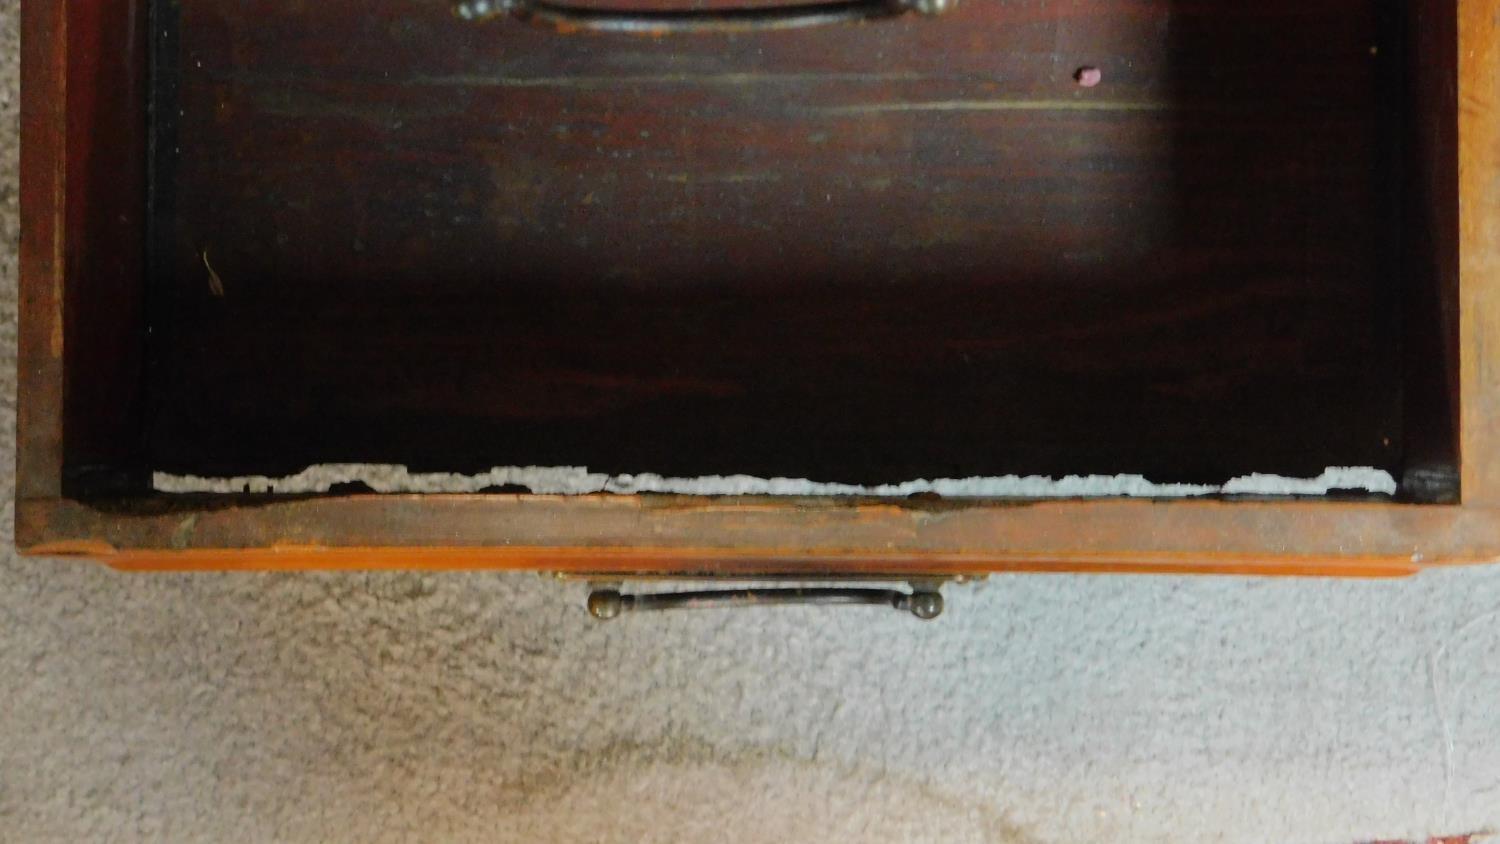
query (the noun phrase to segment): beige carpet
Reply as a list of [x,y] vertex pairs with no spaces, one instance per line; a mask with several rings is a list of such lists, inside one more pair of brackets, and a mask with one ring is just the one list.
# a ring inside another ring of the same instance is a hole
[[16,0],[0,5],[0,201],[4,399],[5,558],[0,568],[0,841],[829,841],[1040,842],[1133,841],[1338,842],[1468,832],[1500,824],[1500,569],[1458,571],[1393,583],[1280,582],[1230,579],[1017,577],[952,590],[948,615],[928,626],[890,612],[788,610],[634,618],[599,626],[583,614],[581,588],[531,576],[466,574],[126,576],[88,565],[10,556],[16,237]]

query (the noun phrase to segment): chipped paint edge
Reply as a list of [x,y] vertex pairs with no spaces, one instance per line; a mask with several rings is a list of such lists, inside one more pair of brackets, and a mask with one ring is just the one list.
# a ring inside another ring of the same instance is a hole
[[501,487],[522,487],[540,495],[631,494],[654,493],[713,496],[748,495],[773,496],[904,497],[923,493],[955,498],[1051,499],[1062,498],[1189,498],[1219,495],[1290,496],[1324,496],[1336,490],[1394,495],[1398,487],[1390,472],[1368,467],[1329,467],[1318,477],[1301,479],[1259,473],[1234,478],[1224,484],[1155,483],[1138,474],[1049,477],[1016,475],[909,481],[891,484],[859,485],[786,478],[761,478],[747,475],[684,477],[666,477],[651,473],[614,475],[592,472],[584,467],[495,467],[484,473],[413,473],[401,465],[334,463],[313,465],[295,474],[275,478],[266,476],[205,477],[154,471],[152,488],[161,493],[248,493],[301,494],[327,493],[337,485],[361,483],[378,493],[476,493]]

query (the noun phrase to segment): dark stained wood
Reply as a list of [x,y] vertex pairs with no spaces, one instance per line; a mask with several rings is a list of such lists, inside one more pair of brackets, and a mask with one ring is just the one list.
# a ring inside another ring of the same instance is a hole
[[1403,347],[1405,445],[1403,485],[1412,498],[1450,500],[1457,497],[1456,471],[1459,464],[1459,251],[1457,150],[1458,122],[1458,20],[1446,3],[1413,3],[1406,11],[1404,52],[1391,63],[1399,84],[1404,80],[1406,98],[1393,103],[1409,111],[1400,140],[1404,148],[1406,201],[1398,208],[1400,237],[1392,240],[1402,247],[1398,262],[1403,272],[1401,335]]
[[146,340],[144,271],[146,172],[146,0],[98,0],[68,3],[66,231],[64,321],[67,376],[64,380],[64,427],[66,434],[64,493],[90,495],[121,492],[139,484],[146,465],[142,427],[142,355]]
[[[564,36],[509,22],[466,24],[431,2],[352,2],[182,3],[178,59],[175,179],[159,186],[176,210],[169,313],[155,323],[169,368],[159,373],[151,452],[161,468],[204,474],[293,471],[310,462],[365,460],[469,471],[507,464],[586,465],[597,471],[782,475],[864,483],[939,476],[1140,472],[1157,479],[1215,481],[1255,471],[1313,475],[1330,465],[1401,466],[1403,431],[1389,240],[1399,181],[1381,156],[1394,132],[1379,103],[1379,49],[1389,37],[1370,0],[1242,2],[974,2],[943,18],[740,37]],[[1071,78],[1080,64],[1103,66],[1105,84],[1085,92]]]
[[145,111],[144,4],[132,1],[59,3],[29,0],[23,7],[22,186],[20,415],[18,429],[18,497],[41,498],[63,493],[117,491],[140,483],[144,460],[140,398],[142,389],[141,351],[145,342],[144,299]]

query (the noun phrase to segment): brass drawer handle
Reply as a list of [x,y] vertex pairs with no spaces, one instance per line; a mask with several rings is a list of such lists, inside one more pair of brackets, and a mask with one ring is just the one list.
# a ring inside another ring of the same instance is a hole
[[627,595],[613,589],[597,589],[590,594],[587,606],[591,615],[600,620],[613,619],[622,613],[682,609],[699,609],[733,607],[801,605],[832,606],[836,605],[885,606],[908,612],[923,620],[932,620],[940,615],[945,605],[940,592],[918,590],[910,593],[893,589],[824,587],[820,588],[762,588]]
[[461,19],[478,21],[507,16],[564,31],[578,30],[649,35],[701,32],[743,32],[792,29],[895,17],[910,12],[931,16],[947,12],[957,5],[958,0],[836,0],[777,7],[748,7],[744,8],[622,11],[574,6],[543,0],[463,0],[454,9]]

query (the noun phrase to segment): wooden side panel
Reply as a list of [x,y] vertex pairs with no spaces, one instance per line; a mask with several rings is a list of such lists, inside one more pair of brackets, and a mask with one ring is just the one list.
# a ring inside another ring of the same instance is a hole
[[72,495],[115,494],[143,486],[140,425],[141,361],[146,335],[144,315],[146,76],[144,0],[69,0],[57,4],[68,8],[67,154],[65,278],[64,493]]
[[1461,305],[1462,497],[1468,505],[1500,504],[1500,7],[1492,0],[1460,0],[1460,145]]
[[1404,198],[1397,223],[1401,254],[1401,325],[1404,366],[1405,449],[1402,485],[1407,496],[1414,501],[1453,503],[1459,499],[1459,282],[1457,142],[1458,22],[1453,4],[1429,3],[1396,4],[1406,33],[1404,54],[1395,61],[1396,86],[1405,91],[1400,137]]
[[128,485],[129,464],[139,461],[140,350],[143,342],[143,242],[145,113],[144,4],[135,0],[27,0],[22,7],[22,128],[20,282],[20,348],[17,494],[20,499],[52,497],[67,491],[70,476],[115,492]]
[[50,0],[26,0],[21,7],[22,37],[21,163],[20,186],[21,235],[19,247],[20,271],[20,349],[16,495],[19,500],[56,496],[61,490],[62,446],[63,330],[62,320],[64,210],[66,113],[66,24],[64,4]]

